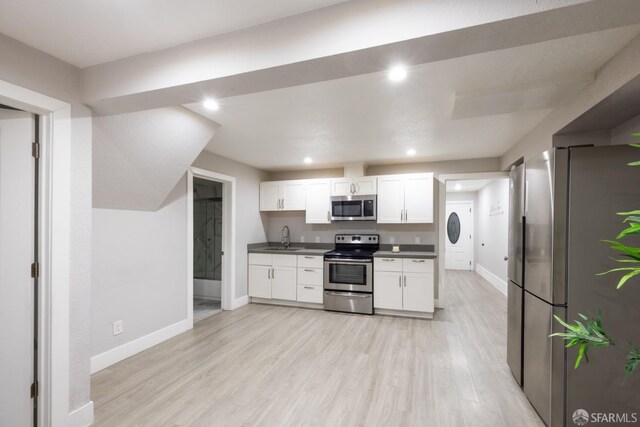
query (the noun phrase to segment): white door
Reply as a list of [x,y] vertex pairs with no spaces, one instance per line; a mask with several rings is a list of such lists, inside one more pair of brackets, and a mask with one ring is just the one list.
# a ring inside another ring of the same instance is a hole
[[473,202],[467,201],[462,202],[447,202],[446,209],[445,236],[445,268],[455,270],[473,270]]
[[404,193],[405,213],[405,223],[433,223],[433,174],[421,174],[419,175],[413,175],[405,177]]
[[23,112],[0,109],[0,426],[28,426],[33,424],[33,402],[30,392],[34,377],[34,281],[31,277],[30,267],[34,259],[34,180],[35,162],[32,156],[33,128],[33,119],[31,115]]
[[377,177],[362,177],[353,179],[355,194],[362,195],[375,195],[377,191]]
[[260,298],[271,299],[271,276],[272,268],[271,266],[257,265],[249,265],[249,280],[248,293],[250,297],[256,297]]
[[281,209],[290,211],[305,210],[306,201],[306,197],[305,193],[306,187],[305,183],[301,181],[292,181],[288,182],[280,183],[280,192],[282,200]]
[[427,312],[432,313],[434,310],[434,275],[431,273],[404,273],[403,296],[403,309],[410,311]]
[[402,272],[384,272],[378,271],[374,273],[374,308],[401,310],[403,305],[402,276]]
[[400,176],[389,176],[378,178],[377,217],[377,223],[402,223],[404,214],[404,178]]
[[280,209],[280,188],[278,182],[261,182],[260,185],[260,211],[275,211]]
[[353,180],[349,178],[336,178],[331,180],[331,196],[347,196],[352,195],[353,184]]
[[272,271],[273,276],[272,279],[272,288],[271,297],[275,299],[295,301],[297,298],[297,267],[274,267]]
[[306,194],[306,205],[305,222],[308,224],[325,224],[331,222],[330,213],[331,208],[330,197],[330,180],[315,180],[307,183]]

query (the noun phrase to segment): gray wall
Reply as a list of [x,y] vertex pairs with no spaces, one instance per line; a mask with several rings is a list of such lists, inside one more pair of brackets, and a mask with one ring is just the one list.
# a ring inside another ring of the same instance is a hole
[[490,183],[478,192],[478,201],[476,209],[477,237],[476,241],[477,255],[476,262],[506,283],[507,273],[507,263],[503,258],[508,255],[508,228],[509,206],[509,179],[500,179]]
[[[97,355],[171,325],[187,318],[187,244],[186,239],[187,185],[186,174],[170,193],[160,209],[154,212],[93,208],[93,268],[94,276],[92,294],[92,356]],[[112,321],[124,320],[124,334],[112,336]]]
[[90,399],[90,371],[91,253],[91,164],[91,111],[80,103],[81,83],[80,70],[73,66],[10,38],[0,34],[0,79],[58,99],[71,104],[71,219],[70,242],[70,328],[69,332],[70,370],[70,411],[86,405]]
[[267,239],[265,231],[268,226],[268,217],[259,211],[259,182],[266,179],[267,174],[263,171],[235,161],[214,154],[204,150],[194,162],[193,166],[215,172],[235,177],[236,181],[236,284],[235,297],[239,298],[247,295],[247,253],[246,248],[249,243],[263,242]]

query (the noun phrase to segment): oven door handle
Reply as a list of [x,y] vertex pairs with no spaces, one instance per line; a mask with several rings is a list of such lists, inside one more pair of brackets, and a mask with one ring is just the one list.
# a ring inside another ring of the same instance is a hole
[[343,292],[325,291],[325,294],[336,296],[350,297],[363,298],[370,298],[371,294],[352,293],[350,292]]
[[327,259],[326,258],[325,263],[334,264],[345,264],[352,265],[371,264],[373,260],[365,260],[351,259],[343,258],[339,259],[335,258],[335,259],[331,258],[333,259]]

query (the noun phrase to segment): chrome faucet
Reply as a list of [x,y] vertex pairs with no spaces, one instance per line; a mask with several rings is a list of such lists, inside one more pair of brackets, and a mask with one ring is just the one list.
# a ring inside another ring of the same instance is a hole
[[282,229],[281,234],[281,244],[286,248],[284,249],[288,249],[290,245],[290,232],[289,228],[286,224]]

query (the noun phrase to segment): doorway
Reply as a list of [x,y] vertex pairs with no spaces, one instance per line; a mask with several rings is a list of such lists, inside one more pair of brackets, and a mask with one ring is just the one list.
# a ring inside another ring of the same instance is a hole
[[0,105],[0,338],[3,348],[0,366],[0,414],[0,425],[38,425],[38,398],[37,387],[39,376],[39,275],[39,131],[40,117],[34,114]]
[[447,201],[446,208],[446,216],[447,220],[446,224],[445,259],[445,268],[451,270],[474,270],[474,203],[473,199],[465,201]]
[[193,222],[194,226],[193,235],[193,271],[194,275],[193,310],[194,323],[221,311],[221,295],[222,263],[223,197],[223,182],[193,177]]
[[233,310],[235,306],[235,232],[236,178],[203,169],[193,167],[188,171],[187,184],[187,239],[188,243],[187,266],[187,319],[189,327],[193,327],[193,322],[206,318],[223,310]]

